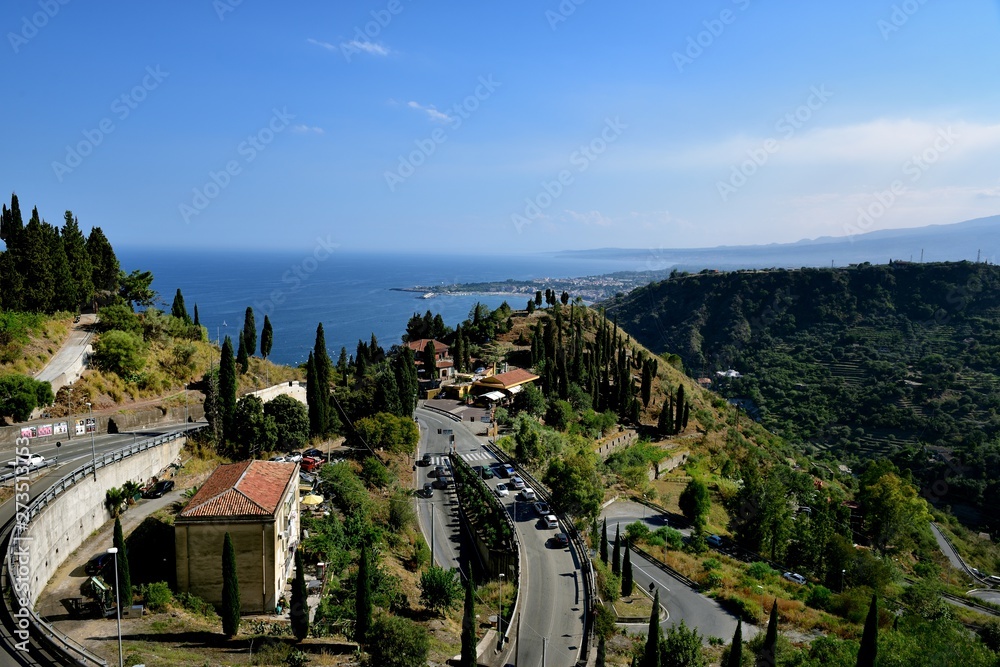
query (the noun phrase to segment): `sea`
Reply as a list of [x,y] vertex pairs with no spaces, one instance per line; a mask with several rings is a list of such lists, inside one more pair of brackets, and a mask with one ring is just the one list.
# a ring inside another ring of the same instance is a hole
[[353,355],[359,340],[369,341],[373,333],[385,350],[400,342],[410,316],[431,310],[452,327],[466,319],[477,301],[494,309],[506,300],[514,308],[524,308],[528,297],[483,294],[439,295],[424,300],[421,293],[393,290],[399,288],[488,281],[575,277],[649,268],[645,259],[600,259],[567,257],[544,253],[517,255],[470,255],[396,254],[349,252],[317,246],[312,252],[218,251],[192,251],[175,249],[121,248],[117,251],[122,270],[152,271],[154,278],[152,286],[159,296],[157,306],[169,312],[176,290],[180,288],[190,314],[198,306],[199,318],[213,341],[228,335],[235,340],[242,326],[246,308],[252,306],[259,331],[267,314],[275,332],[270,360],[280,364],[297,365],[304,363],[314,343],[317,324],[322,321],[329,353],[336,360],[342,346]]

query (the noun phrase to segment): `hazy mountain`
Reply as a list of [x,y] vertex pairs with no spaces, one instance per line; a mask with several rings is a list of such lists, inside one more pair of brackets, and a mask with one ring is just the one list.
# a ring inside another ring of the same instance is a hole
[[922,252],[924,262],[972,260],[980,259],[994,264],[1000,257],[1000,215],[951,224],[943,224],[917,228],[882,230],[846,237],[823,237],[798,241],[794,243],[683,249],[662,248],[634,249],[609,248],[578,251],[563,251],[561,256],[644,260],[651,270],[675,267],[682,270],[785,267],[785,268],[842,266],[865,262],[884,264],[892,260],[920,261]]

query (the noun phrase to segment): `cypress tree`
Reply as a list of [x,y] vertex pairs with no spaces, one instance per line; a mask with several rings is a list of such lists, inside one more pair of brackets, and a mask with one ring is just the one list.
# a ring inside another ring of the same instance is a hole
[[66,255],[76,288],[76,304],[78,308],[91,302],[94,291],[93,279],[92,275],[93,269],[86,247],[86,240],[79,228],[78,220],[72,215],[71,211],[66,211],[61,235]]
[[171,311],[171,315],[176,318],[183,320],[185,323],[190,324],[191,320],[186,308],[183,296],[180,288],[177,288],[172,304]]
[[657,587],[655,595],[650,617],[647,638],[641,663],[642,667],[660,667],[660,655],[659,646],[660,640],[659,613],[659,591]]
[[595,667],[606,667],[606,641],[604,636],[600,636],[598,641]]
[[604,519],[602,523],[602,528],[600,546],[600,559],[606,566],[608,563],[608,551],[607,528],[606,519]]
[[291,625],[295,638],[300,641],[308,637],[309,627],[309,611],[302,553],[301,549],[297,549],[295,555],[295,575],[292,588],[290,615]]
[[314,351],[314,359],[316,375],[316,404],[319,415],[319,425],[321,429],[316,435],[326,435],[331,426],[330,411],[330,383],[331,361],[328,354],[325,339],[325,335],[322,323],[318,323]]
[[630,550],[626,539],[624,543],[624,556],[622,568],[622,577],[621,588],[622,596],[631,596],[634,589],[634,582],[632,566],[630,556]]
[[732,641],[726,667],[741,667],[742,649],[742,620],[738,618],[738,623]]
[[620,526],[616,524],[616,532],[613,547],[611,568],[612,566],[612,573],[617,576],[620,576],[621,572],[620,553]]
[[651,398],[652,372],[651,364],[645,361],[642,364],[641,398],[644,407],[648,407]]
[[247,351],[247,356],[254,356],[257,346],[257,332],[254,313],[252,307],[247,307],[245,313],[245,317],[243,329],[243,336]]
[[[345,346],[342,346],[339,356],[336,368],[341,377],[342,382],[347,386],[347,376],[349,369],[348,357]],[[403,349],[409,349],[408,347]]]
[[873,594],[865,624],[857,661],[857,667],[875,667],[877,655],[878,627],[878,612],[876,596]]
[[247,374],[249,367],[249,361],[245,336],[242,330],[239,335],[239,344],[236,359],[236,363],[240,370],[240,374]]
[[436,356],[436,351],[433,339],[427,342],[424,351],[424,366],[426,375],[426,379],[433,381],[438,379],[437,373]]
[[75,311],[79,303],[76,284],[67,257],[63,240],[57,228],[46,223],[43,225],[48,253],[49,268],[53,283],[53,294],[50,306],[52,310]]
[[23,277],[24,308],[32,312],[48,312],[53,300],[54,288],[46,236],[36,208],[23,232],[23,243],[18,263],[20,272]]
[[317,388],[317,374],[315,363],[314,354],[310,350],[306,366],[306,373],[307,377],[306,384],[308,413],[310,425],[310,436],[320,436],[325,430],[324,418],[322,407],[319,403],[319,392]]
[[100,227],[93,227],[87,240],[87,250],[93,269],[92,280],[95,290],[113,292],[117,292],[120,266],[110,243],[104,234]]
[[233,637],[238,633],[241,613],[241,604],[235,551],[230,533],[225,532],[222,559],[222,607],[221,612],[223,632],[227,637]]
[[757,667],[773,667],[776,663],[777,625],[778,625],[777,600],[775,598],[771,611],[768,625],[764,641],[761,647],[756,663]]
[[272,350],[273,340],[273,328],[268,316],[266,314],[261,332],[260,347],[261,356],[266,359],[270,354]]
[[194,305],[194,318],[193,322],[194,326],[201,326],[199,316],[198,307],[196,302]]
[[462,625],[460,662],[461,667],[477,667],[475,625],[475,605],[473,584],[471,576],[471,567],[468,568],[469,576],[466,580],[464,609]]
[[684,393],[684,387],[681,383],[678,388],[675,404],[676,415],[674,428],[676,433],[680,433],[683,428]]
[[116,517],[114,529],[113,544],[119,550],[117,555],[119,598],[120,604],[124,607],[131,607],[132,601],[132,590],[128,554],[121,525],[120,517]]
[[233,420],[236,405],[237,383],[236,365],[233,355],[232,343],[228,335],[223,342],[219,372],[219,391],[222,416],[223,434],[223,439],[229,439],[233,433]]
[[416,375],[413,350],[404,346],[394,358],[392,362],[393,369],[399,394],[399,402],[402,416],[410,416],[415,409],[419,387]]
[[362,544],[356,585],[355,608],[355,629],[354,640],[364,645],[367,641],[372,621],[372,599],[370,567],[368,549],[367,544]]
[[373,399],[375,412],[386,412],[399,417],[406,416],[401,405],[399,388],[395,378],[394,369],[383,365],[382,369],[376,376],[375,391]]

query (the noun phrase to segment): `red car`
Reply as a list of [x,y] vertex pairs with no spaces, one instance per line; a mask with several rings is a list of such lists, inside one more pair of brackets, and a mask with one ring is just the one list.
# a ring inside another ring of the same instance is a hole
[[318,457],[306,456],[302,458],[300,465],[302,471],[309,472],[315,472],[325,463],[325,459]]

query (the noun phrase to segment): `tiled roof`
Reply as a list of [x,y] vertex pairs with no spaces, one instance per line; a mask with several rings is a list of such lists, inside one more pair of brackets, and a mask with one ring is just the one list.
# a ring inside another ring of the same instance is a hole
[[525,369],[515,369],[507,372],[491,376],[480,381],[480,384],[492,386],[500,386],[505,388],[531,381],[539,379],[538,376]]
[[430,339],[421,339],[413,341],[406,342],[406,346],[418,353],[422,353],[425,349],[428,342],[434,342],[435,352],[439,354],[450,349],[448,345],[439,341]]
[[230,464],[220,465],[206,481],[181,513],[180,518],[235,517],[269,517],[275,514],[287,487],[298,468],[295,464],[254,460]]

